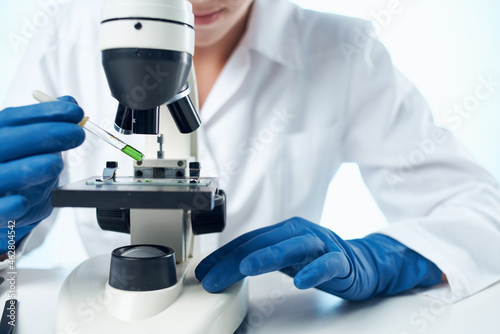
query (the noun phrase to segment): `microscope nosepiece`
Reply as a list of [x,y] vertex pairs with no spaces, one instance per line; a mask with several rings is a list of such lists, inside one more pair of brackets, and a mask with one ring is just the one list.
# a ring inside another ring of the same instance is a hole
[[121,104],[119,104],[115,119],[114,127],[117,132],[128,135],[133,134],[138,134],[155,135],[159,133],[159,119],[160,107],[144,110],[131,109]]
[[185,84],[187,85],[176,95],[169,101],[167,102],[167,106],[174,121],[180,133],[187,134],[193,132],[198,129],[201,124],[201,121],[197,112],[189,96],[191,90],[189,84]]

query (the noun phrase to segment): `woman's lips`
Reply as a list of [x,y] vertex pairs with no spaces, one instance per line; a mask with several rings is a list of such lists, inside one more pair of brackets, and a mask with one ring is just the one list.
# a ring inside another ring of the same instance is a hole
[[223,11],[222,9],[216,11],[200,13],[194,13],[195,19],[195,25],[208,25],[216,21],[220,16]]

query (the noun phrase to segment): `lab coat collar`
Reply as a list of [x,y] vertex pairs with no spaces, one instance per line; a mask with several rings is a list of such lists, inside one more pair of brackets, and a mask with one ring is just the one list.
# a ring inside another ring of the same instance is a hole
[[247,40],[249,49],[255,51],[265,57],[270,59],[275,62],[285,66],[298,69],[302,67],[301,53],[299,41],[299,22],[298,18],[300,11],[297,10],[297,6],[287,0],[255,0],[247,29]]
[[252,51],[278,64],[292,69],[296,69],[302,66],[298,32],[296,7],[287,0],[255,0],[250,17],[246,32],[238,46],[234,51],[215,83],[203,107],[201,114],[202,123],[207,126],[215,115],[219,113],[225,104],[241,86],[249,73],[251,65],[250,52]]

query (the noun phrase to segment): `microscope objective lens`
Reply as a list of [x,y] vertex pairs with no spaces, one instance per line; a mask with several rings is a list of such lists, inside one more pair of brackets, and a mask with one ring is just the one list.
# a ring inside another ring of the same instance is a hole
[[129,145],[126,145],[121,151],[137,161],[139,161],[139,162],[143,160],[144,156],[143,154],[135,149]]

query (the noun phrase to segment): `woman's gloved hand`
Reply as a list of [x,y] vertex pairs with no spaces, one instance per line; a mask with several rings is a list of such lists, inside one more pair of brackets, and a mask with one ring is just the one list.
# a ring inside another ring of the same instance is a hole
[[317,288],[349,300],[365,300],[378,295],[392,295],[419,286],[431,286],[441,282],[441,271],[430,261],[395,240],[380,234],[373,234],[361,239],[344,241],[330,230],[300,218],[293,218],[284,222],[247,233],[237,238],[211,254],[202,261],[195,270],[195,274],[207,291],[218,292],[242,279],[246,276],[253,276],[279,270],[293,277],[295,286],[300,289]]
[[[51,214],[52,209],[51,202],[51,190],[57,185],[59,176],[63,168],[63,163],[60,152],[79,146],[84,141],[85,135],[83,129],[76,124],[83,119],[83,112],[74,99],[65,96],[58,102],[50,102],[20,107],[8,108],[0,112],[0,229],[5,229],[9,221],[16,221],[16,228],[21,228],[18,233],[27,234],[39,222]],[[16,235],[18,241],[20,236]]]

